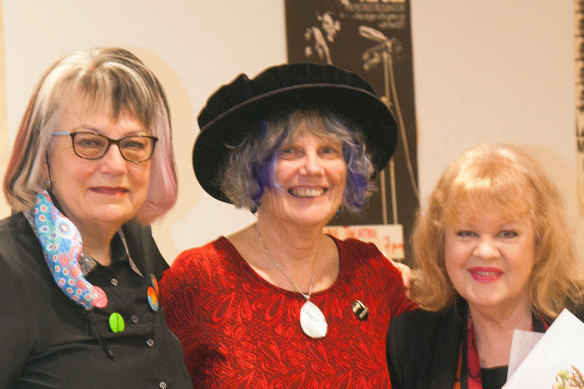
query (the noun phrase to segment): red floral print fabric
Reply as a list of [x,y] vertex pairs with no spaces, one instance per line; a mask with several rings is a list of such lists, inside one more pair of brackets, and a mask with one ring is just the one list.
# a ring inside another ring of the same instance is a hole
[[[303,334],[299,320],[300,310],[305,300],[300,294],[281,289],[267,282],[254,271],[224,236],[206,245],[183,252],[164,274],[160,283],[161,299],[169,326],[179,338],[183,346],[186,364],[196,388],[387,388],[390,384],[386,362],[385,345],[386,333],[392,317],[415,308],[415,304],[406,298],[400,273],[378,250],[374,245],[351,239],[344,241],[335,240],[340,254],[339,277],[330,288],[312,295],[311,301],[321,309],[328,323],[328,332],[325,338],[313,339]],[[352,311],[352,303],[360,299],[370,311],[367,320],[359,320]]]

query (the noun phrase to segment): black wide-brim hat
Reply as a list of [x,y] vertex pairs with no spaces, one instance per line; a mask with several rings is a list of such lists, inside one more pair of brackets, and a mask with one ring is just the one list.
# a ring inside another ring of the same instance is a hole
[[217,181],[218,173],[226,161],[231,150],[238,145],[249,132],[258,129],[257,124],[264,120],[302,108],[311,108],[336,114],[362,130],[368,150],[377,173],[387,164],[395,148],[397,140],[397,124],[392,114],[386,105],[377,95],[371,85],[358,75],[335,66],[306,63],[296,63],[270,67],[251,79],[242,73],[230,83],[221,87],[211,95],[198,117],[200,132],[195,142],[193,153],[193,167],[198,181],[204,190],[213,197],[224,202],[231,202],[222,192]]

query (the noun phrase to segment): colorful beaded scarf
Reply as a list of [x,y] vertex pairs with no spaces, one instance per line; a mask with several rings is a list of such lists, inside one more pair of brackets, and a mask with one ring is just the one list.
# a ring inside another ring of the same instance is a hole
[[87,310],[91,310],[95,306],[101,306],[106,294],[98,287],[94,286],[85,279],[79,265],[78,259],[82,251],[82,240],[79,231],[74,224],[61,213],[54,204],[48,192],[44,191],[37,195],[33,217],[27,217],[37,236],[43,250],[45,260],[58,287],[72,300]]

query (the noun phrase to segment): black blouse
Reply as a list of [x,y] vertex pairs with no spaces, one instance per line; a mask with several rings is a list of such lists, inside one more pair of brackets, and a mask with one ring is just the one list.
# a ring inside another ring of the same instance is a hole
[[501,389],[506,382],[507,378],[508,366],[503,366],[502,367],[486,368],[481,368],[481,378],[483,389]]
[[[162,308],[155,312],[148,303],[147,290],[151,283],[151,274],[158,279],[168,266],[162,257],[150,233],[150,229],[131,221],[122,228],[133,263],[119,246],[111,246],[115,259],[111,266],[93,265],[86,275],[88,281],[104,290],[108,298],[108,305],[102,309],[94,308],[88,312],[72,301],[55,285],[36,237],[27,220],[21,213],[0,221],[0,388],[193,388],[184,364],[182,349],[177,338],[167,327]],[[125,331],[114,333],[109,327],[109,317],[114,312],[120,313],[125,323]]]

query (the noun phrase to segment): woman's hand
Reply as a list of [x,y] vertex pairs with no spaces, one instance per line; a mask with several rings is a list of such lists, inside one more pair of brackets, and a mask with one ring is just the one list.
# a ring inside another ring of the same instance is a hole
[[411,268],[405,264],[400,262],[397,262],[391,259],[389,259],[391,262],[398,270],[401,273],[402,279],[403,284],[406,290],[406,295],[410,300],[410,281],[412,277]]

